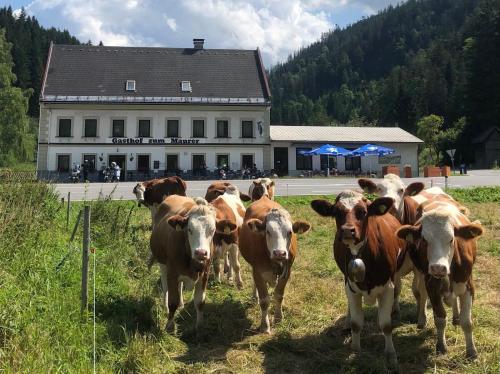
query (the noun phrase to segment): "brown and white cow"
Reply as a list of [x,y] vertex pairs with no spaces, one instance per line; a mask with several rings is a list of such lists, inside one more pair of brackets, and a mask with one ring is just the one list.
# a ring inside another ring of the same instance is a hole
[[[421,182],[414,182],[407,186],[403,182],[400,177],[394,174],[386,174],[383,179],[376,180],[368,179],[359,179],[358,183],[365,192],[371,193],[381,197],[389,197],[393,198],[395,202],[394,207],[391,211],[399,220],[403,224],[413,225],[417,219],[417,210],[420,204],[430,201],[446,201],[457,206],[463,212],[468,214],[468,210],[446,193],[439,187],[432,187],[424,190],[425,185]],[[399,297],[401,289],[401,278],[406,275],[412,270],[414,274],[412,285],[412,291],[417,301],[418,320],[417,325],[418,328],[423,328],[426,323],[426,316],[427,294],[424,279],[424,274],[417,269],[411,260],[407,252],[405,247],[401,253],[401,257],[398,262],[399,267],[396,278],[395,292],[394,315],[399,315]],[[458,307],[455,303],[453,309],[454,321],[458,322]]]
[[214,236],[215,252],[213,264],[214,264],[214,271],[216,279],[221,282],[221,269],[220,262],[224,258],[225,269],[227,266],[227,277],[230,281],[234,270],[236,286],[241,289],[243,284],[240,272],[239,253],[238,244],[239,246],[239,231],[243,223],[243,219],[245,215],[245,208],[240,198],[240,194],[238,188],[233,185],[229,185],[224,193],[210,203],[215,208],[217,219],[231,221],[236,227],[234,230],[225,232],[217,232]]
[[479,223],[475,222],[471,223],[467,216],[463,214],[455,204],[444,201],[432,201],[422,206],[421,216],[414,225],[405,225],[398,230],[397,235],[413,244],[410,248],[410,253],[415,264],[425,275],[425,284],[432,305],[437,333],[436,352],[445,353],[447,349],[445,338],[446,314],[443,303],[443,299],[448,305],[457,305],[457,297],[460,301],[459,322],[465,335],[466,347],[466,357],[471,358],[477,357],[477,351],[474,344],[472,330],[472,304],[474,293],[474,287],[472,279],[472,270],[476,258],[477,244],[475,239],[482,235],[483,230]]
[[255,201],[259,199],[263,196],[266,195],[269,199],[274,200],[275,192],[275,183],[272,179],[268,178],[258,178],[253,181],[249,188],[249,195],[252,201]]
[[348,300],[352,340],[351,346],[355,350],[360,350],[360,333],[363,326],[364,316],[362,306],[362,299],[371,306],[378,300],[378,323],[385,336],[385,353],[388,365],[397,365],[397,358],[392,339],[392,330],[391,315],[394,299],[394,281],[397,268],[397,259],[399,251],[405,243],[396,236],[396,231],[401,225],[393,215],[385,214],[393,207],[393,199],[384,197],[378,198],[371,203],[360,192],[347,190],[340,193],[333,204],[325,200],[313,200],[311,206],[319,215],[335,218],[337,228],[333,245],[334,259],[345,277],[345,290]]
[[160,204],[157,215],[158,220],[153,230],[150,241],[151,250],[155,260],[160,264],[162,286],[165,297],[165,304],[168,310],[168,320],[166,328],[170,331],[175,329],[174,317],[177,309],[183,306],[182,293],[183,283],[187,286],[194,286],[194,302],[197,314],[196,328],[199,329],[202,323],[205,294],[213,251],[213,237],[216,231],[234,230],[235,226],[231,222],[223,221],[217,221],[215,209],[202,198],[193,199],[176,195],[170,195]]
[[289,279],[292,265],[297,254],[297,239],[296,234],[306,233],[310,228],[310,224],[303,221],[292,221],[290,214],[277,203],[265,196],[250,205],[247,209],[243,225],[240,232],[240,250],[242,255],[252,268],[252,272],[261,310],[261,317],[260,332],[271,333],[268,312],[270,301],[268,290],[268,285],[274,287],[275,310],[273,322],[278,323],[282,318],[282,304],[286,285]]
[[[229,187],[235,187],[232,183],[225,181],[218,181],[213,183],[207,188],[207,192],[206,193],[205,198],[209,203],[216,199],[219,196],[223,195]],[[243,201],[249,201],[251,200],[250,196],[247,195],[241,192],[239,192],[239,196],[242,202]]]
[[187,186],[184,180],[176,176],[159,179],[155,179],[148,181],[140,182],[134,187],[133,192],[138,202],[138,206],[144,205],[150,209],[152,220],[152,229],[156,222],[154,221],[158,205],[161,204],[165,197],[172,195],[186,196],[186,192]]

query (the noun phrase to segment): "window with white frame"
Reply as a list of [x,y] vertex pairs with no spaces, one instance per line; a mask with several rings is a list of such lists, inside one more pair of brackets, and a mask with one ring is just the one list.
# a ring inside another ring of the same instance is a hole
[[127,80],[126,83],[126,91],[135,91],[136,89],[136,81],[134,80]]
[[184,92],[192,92],[191,82],[189,81],[182,81],[181,84],[181,91]]
[[69,118],[60,118],[58,122],[58,137],[71,137],[72,135],[72,120]]
[[88,118],[84,120],[84,137],[97,137],[97,119],[93,118]]

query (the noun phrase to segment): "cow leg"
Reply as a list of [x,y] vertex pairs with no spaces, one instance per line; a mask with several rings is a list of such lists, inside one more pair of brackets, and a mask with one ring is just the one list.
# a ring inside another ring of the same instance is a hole
[[166,329],[169,332],[175,332],[175,323],[174,319],[176,311],[178,308],[180,303],[179,286],[179,281],[175,275],[169,274],[167,281],[169,293],[168,298],[168,319]]
[[477,358],[477,351],[473,339],[473,329],[471,313],[472,309],[472,296],[470,291],[466,290],[464,294],[460,295],[460,324],[465,336],[466,346],[466,357],[472,359]]
[[253,285],[252,298],[255,301],[259,300],[258,299],[258,292],[257,288],[254,283]]
[[394,280],[394,285],[393,304],[391,310],[391,317],[392,321],[396,322],[400,320],[400,312],[399,301],[401,290],[402,284],[401,275],[396,274]]
[[447,347],[445,338],[446,316],[446,311],[444,307],[443,300],[441,293],[441,280],[426,276],[426,288],[432,305],[435,324],[437,332],[436,352],[442,354],[446,353]]
[[243,284],[241,276],[240,271],[241,266],[239,260],[239,252],[238,245],[234,243],[230,246],[229,251],[229,256],[230,260],[231,268],[234,269],[235,279],[237,288],[240,289],[243,287]]
[[224,252],[224,273],[226,273],[227,278],[228,282],[232,280],[232,268],[230,260],[230,256],[228,248],[225,248]]
[[270,334],[271,330],[270,329],[270,323],[268,314],[268,310],[270,302],[267,286],[266,282],[264,280],[261,275],[254,270],[253,275],[256,288],[258,291],[259,300],[259,304],[261,309],[261,324],[259,330],[265,333]]
[[364,320],[364,315],[362,307],[362,298],[361,294],[352,292],[346,281],[345,284],[345,290],[347,297],[349,305],[350,322],[352,339],[351,344],[351,348],[354,350],[359,351],[361,350],[360,341],[360,334],[363,326]]
[[423,329],[426,324],[426,315],[427,297],[428,297],[426,288],[425,287],[425,279],[424,274],[419,271],[415,269],[414,272],[414,276],[412,284],[412,291],[417,301],[417,314],[418,312],[417,327],[419,329]]
[[288,276],[283,278],[280,277],[274,290],[275,307],[274,318],[274,324],[279,323],[282,319],[282,306],[284,295],[285,288],[289,278]]
[[458,303],[458,298],[455,296],[454,295],[451,303],[452,309],[452,324],[455,325],[461,324],[460,313]]
[[160,270],[160,276],[161,282],[164,301],[165,306],[168,313],[168,287],[167,278],[168,280],[167,273],[167,269],[166,265],[162,264],[159,264]]
[[397,366],[397,357],[392,338],[392,331],[391,310],[393,309],[394,299],[394,285],[389,281],[384,290],[381,296],[378,297],[378,318],[379,326],[384,335],[385,341],[385,347],[384,351],[386,358],[387,365],[391,367]]
[[178,282],[179,301],[179,309],[183,309],[184,308],[183,293],[183,282]]
[[206,289],[208,278],[208,273],[206,273],[197,281],[194,292],[194,302],[197,315],[196,324],[196,329],[199,330],[203,322],[203,310],[205,303]]
[[216,246],[215,251],[215,253],[213,261],[214,274],[217,282],[221,284],[221,260],[223,255],[223,251],[222,246]]

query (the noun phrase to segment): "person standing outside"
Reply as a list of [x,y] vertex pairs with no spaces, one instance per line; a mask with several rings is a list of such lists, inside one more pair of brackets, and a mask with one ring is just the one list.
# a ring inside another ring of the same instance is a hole
[[112,181],[120,182],[120,178],[121,170],[119,166],[116,162],[112,162],[111,165],[112,172],[113,174]]
[[88,160],[84,160],[84,162],[82,166],[83,174],[83,180],[85,182],[83,183],[88,182],[88,176],[90,168],[90,164]]

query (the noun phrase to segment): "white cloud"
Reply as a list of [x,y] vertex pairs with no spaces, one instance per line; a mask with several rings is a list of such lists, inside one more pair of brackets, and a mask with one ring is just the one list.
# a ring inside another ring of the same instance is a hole
[[386,0],[365,1],[359,0],[209,0],[79,0],[34,0],[27,8],[28,12],[36,16],[44,25],[66,28],[82,41],[92,40],[95,44],[102,40],[107,45],[190,47],[192,38],[206,38],[206,48],[240,48],[249,49],[260,48],[267,66],[285,60],[290,53],[319,39],[321,34],[334,27],[333,17],[337,12],[350,7],[358,9],[361,17],[366,11],[367,6],[377,10],[394,1]]

